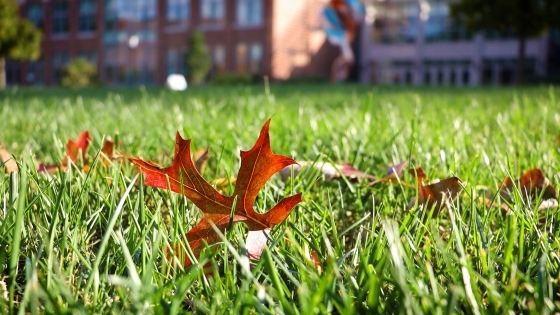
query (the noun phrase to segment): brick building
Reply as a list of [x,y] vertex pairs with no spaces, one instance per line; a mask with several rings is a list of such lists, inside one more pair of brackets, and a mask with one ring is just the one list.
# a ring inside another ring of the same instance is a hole
[[276,0],[20,0],[20,14],[34,23],[44,32],[40,59],[34,62],[21,62],[7,61],[7,81],[9,85],[57,85],[59,81],[59,69],[76,57],[84,57],[97,64],[100,81],[107,85],[120,86],[143,84],[148,85],[162,85],[169,73],[187,73],[184,60],[187,49],[186,44],[189,33],[196,28],[204,33],[209,53],[213,62],[210,77],[223,73],[245,73],[257,77],[267,76],[273,80],[283,80],[302,77],[328,77],[332,61],[338,53],[337,49],[328,44],[321,23],[321,12],[326,4],[325,0],[300,0],[296,1]]

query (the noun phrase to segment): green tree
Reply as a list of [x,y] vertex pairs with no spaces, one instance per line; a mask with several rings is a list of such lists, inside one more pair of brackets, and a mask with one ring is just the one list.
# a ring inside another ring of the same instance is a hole
[[203,33],[197,30],[192,32],[188,40],[187,54],[186,59],[186,63],[190,84],[197,85],[203,82],[207,75],[211,65],[211,61],[206,47]]
[[526,55],[526,39],[543,34],[548,28],[560,26],[560,0],[461,0],[451,5],[451,15],[466,27],[469,31],[493,30],[504,32],[511,32],[518,40],[518,55],[516,67],[516,83],[520,84],[523,80],[523,74]]
[[0,90],[6,87],[6,58],[22,60],[23,59],[37,59],[40,54],[40,43],[42,35],[40,31],[36,29],[32,23],[19,17],[19,8],[17,0],[0,0]]
[[97,81],[97,70],[96,65],[84,58],[76,58],[66,66],[62,69],[62,73],[61,86],[69,88],[81,88],[90,86],[94,85]]

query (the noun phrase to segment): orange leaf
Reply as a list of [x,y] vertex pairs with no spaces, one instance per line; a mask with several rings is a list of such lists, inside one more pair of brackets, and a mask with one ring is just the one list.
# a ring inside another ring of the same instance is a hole
[[[91,142],[91,138],[88,131],[84,131],[79,135],[78,140],[69,139],[66,146],[66,154],[62,161],[60,169],[61,168],[64,172],[67,168],[69,160],[75,163],[79,161],[80,155],[81,155],[84,166],[85,171],[89,170],[89,166],[87,166],[87,150]],[[53,173],[58,170],[58,166],[54,165],[45,165],[41,163],[38,168],[38,172],[44,172]]]
[[102,146],[100,157],[103,164],[107,167],[111,166],[112,161],[114,158],[114,144],[115,144],[113,140],[109,138],[107,138],[104,143],[103,148]]
[[17,172],[18,168],[17,164],[12,156],[4,147],[2,143],[0,143],[0,162],[4,165],[6,173],[10,174],[12,172]]
[[541,209],[557,207],[558,206],[558,202],[555,188],[553,187],[540,169],[535,168],[529,170],[522,174],[521,178],[514,181],[509,176],[504,180],[499,193],[502,199],[503,199],[509,203],[513,203],[512,193],[514,189],[514,185],[519,190],[524,201],[530,204],[542,195],[542,200],[543,202],[539,208]]
[[[184,140],[177,132],[174,159],[171,166],[162,168],[138,158],[126,157],[133,163],[145,174],[145,185],[165,189],[169,188],[173,192],[182,193],[196,205],[203,213],[201,220],[186,235],[193,253],[197,256],[204,246],[204,242],[210,244],[219,241],[219,237],[212,227],[212,223],[221,231],[225,231],[230,222],[244,222],[251,232],[270,228],[282,222],[290,213],[293,207],[301,201],[301,193],[284,199],[266,213],[260,214],[254,210],[253,205],[259,192],[268,180],[281,169],[297,162],[289,157],[274,154],[271,150],[268,129],[269,131],[270,118],[264,125],[253,148],[248,151],[241,151],[241,164],[238,174],[234,192],[232,196],[224,196],[202,177],[196,169],[191,157],[190,140]],[[190,260],[185,259],[185,266],[191,265]],[[230,217],[233,209],[233,218]]]
[[87,156],[86,156],[88,148],[91,142],[91,138],[88,131],[84,131],[79,135],[78,140],[74,141],[73,139],[69,139],[66,148],[66,155],[62,162],[63,167],[68,165],[68,159],[75,163],[79,161],[80,153],[82,158],[84,165],[87,164]]
[[[448,178],[438,182],[428,185],[424,185],[424,179],[427,177],[424,171],[420,166],[416,169],[410,171],[417,178],[418,186],[418,197],[417,201],[419,206],[424,205],[427,210],[434,208],[433,217],[434,217],[442,210],[446,208],[446,203],[451,202],[456,199],[462,190],[461,181],[459,178],[455,177]],[[416,198],[414,198],[409,202],[408,209],[411,209],[416,203]]]

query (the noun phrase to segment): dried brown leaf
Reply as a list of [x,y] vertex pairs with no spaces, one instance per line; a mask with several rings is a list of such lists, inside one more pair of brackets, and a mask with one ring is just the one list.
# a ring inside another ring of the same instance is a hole
[[424,206],[425,209],[434,209],[433,217],[437,216],[440,211],[446,208],[447,203],[454,201],[459,195],[462,190],[461,181],[459,178],[455,177],[448,178],[425,186],[424,182],[426,175],[424,171],[420,166],[416,169],[410,172],[416,176],[418,188],[417,197],[411,199],[408,206],[408,209],[412,209],[417,202],[419,206]]
[[558,207],[558,200],[555,188],[552,185],[541,169],[535,168],[527,171],[517,180],[512,180],[510,176],[504,180],[498,193],[502,199],[507,203],[501,205],[503,208],[509,208],[509,205],[513,203],[513,193],[515,189],[518,189],[524,201],[529,205],[533,204],[539,197],[542,202],[539,207],[539,209],[545,209]]
[[334,164],[327,162],[298,161],[298,164],[289,166],[284,168],[279,172],[284,182],[286,182],[292,175],[297,176],[302,172],[306,171],[306,170],[318,172],[324,181],[330,181],[339,178],[343,176],[352,180],[357,180],[361,178],[365,178],[372,181],[376,179],[376,177],[356,168],[349,163],[339,164]]

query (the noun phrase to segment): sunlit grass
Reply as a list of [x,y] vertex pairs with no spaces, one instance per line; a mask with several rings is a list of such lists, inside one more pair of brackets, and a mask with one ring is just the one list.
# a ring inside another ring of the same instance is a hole
[[[536,313],[560,310],[560,237],[557,208],[540,212],[517,198],[512,213],[506,215],[498,208],[487,209],[481,199],[487,189],[496,191],[505,176],[519,177],[524,170],[540,167],[556,187],[559,180],[560,89],[545,87],[514,89],[411,89],[362,86],[290,85],[272,86],[269,93],[263,86],[221,88],[205,87],[179,93],[156,89],[66,91],[62,90],[8,90],[0,93],[1,140],[16,158],[21,169],[17,176],[0,173],[0,263],[5,288],[0,284],[0,311],[19,310],[25,312],[76,313],[174,313],[178,312],[292,314],[335,313],[345,314],[384,313]],[[196,208],[186,198],[168,191],[142,187],[135,168],[125,161],[117,161],[108,169],[96,160],[88,174],[73,166],[67,173],[37,174],[38,162],[57,163],[63,158],[66,141],[89,129],[94,141],[89,151],[92,162],[107,136],[117,140],[119,151],[167,165],[172,161],[175,131],[192,140],[195,148],[209,147],[212,155],[205,176],[208,180],[237,175],[240,149],[248,150],[254,143],[265,120],[272,116],[270,133],[273,151],[299,160],[345,162],[381,177],[390,163],[408,160],[409,166],[422,166],[430,179],[457,176],[467,183],[463,193],[449,210],[424,223],[420,209],[407,210],[408,201],[417,193],[406,185],[368,185],[344,180],[320,183],[305,175],[284,183],[276,176],[263,189],[254,207],[261,212],[269,210],[280,198],[304,191],[304,200],[281,225],[273,229],[269,246],[259,261],[247,262],[244,249],[245,227],[240,223],[224,235],[224,241],[199,257],[199,263],[185,269],[167,260],[172,244],[186,244],[185,234],[198,217]]]

